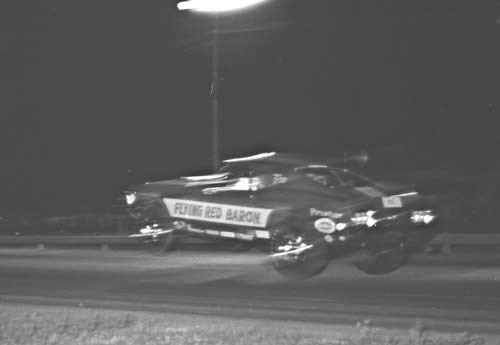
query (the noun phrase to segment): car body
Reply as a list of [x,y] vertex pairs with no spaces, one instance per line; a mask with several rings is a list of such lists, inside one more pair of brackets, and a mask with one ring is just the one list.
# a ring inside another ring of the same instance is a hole
[[244,157],[225,160],[223,166],[213,174],[150,182],[128,188],[125,194],[130,214],[145,225],[141,232],[131,236],[143,239],[156,239],[163,238],[167,247],[179,236],[210,237],[244,244],[248,247],[268,248],[274,266],[279,272],[292,277],[304,278],[320,273],[332,259],[356,253],[360,254],[353,263],[365,273],[378,274],[391,272],[405,263],[411,254],[423,248],[436,232],[437,207],[435,198],[421,195],[409,186],[390,182],[374,181],[346,168],[347,162],[366,157],[360,156],[329,160],[314,160],[296,155],[270,152]]

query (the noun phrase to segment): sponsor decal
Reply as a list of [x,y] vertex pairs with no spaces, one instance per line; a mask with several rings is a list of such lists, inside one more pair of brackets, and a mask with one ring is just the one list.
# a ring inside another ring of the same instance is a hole
[[237,239],[249,241],[253,240],[255,237],[254,235],[250,234],[240,233],[236,233],[235,235]]
[[322,233],[329,234],[335,232],[335,222],[329,218],[319,218],[314,222],[314,226],[318,231]]
[[397,196],[390,196],[386,197],[382,197],[382,203],[385,208],[401,208],[403,205],[401,197]]
[[266,232],[269,239],[269,232],[265,231],[258,231],[250,230],[246,233],[233,232],[229,231],[222,231],[211,229],[203,229],[197,228],[189,224],[184,224],[183,229],[190,232],[207,235],[224,237],[229,238],[233,238],[246,241],[251,241],[258,237],[257,232]]
[[269,231],[256,230],[255,233],[256,237],[259,238],[266,239],[270,239],[270,235]]
[[171,198],[164,198],[163,201],[167,208],[170,216],[185,219],[197,220],[207,222],[264,228],[267,226],[268,218],[273,209],[258,208],[225,204],[213,203]]
[[344,215],[341,213],[330,211],[321,210],[314,208],[310,208],[310,216],[317,217],[328,217],[333,219],[337,219],[342,217]]
[[272,184],[274,185],[278,184],[287,183],[289,178],[281,174],[272,174]]

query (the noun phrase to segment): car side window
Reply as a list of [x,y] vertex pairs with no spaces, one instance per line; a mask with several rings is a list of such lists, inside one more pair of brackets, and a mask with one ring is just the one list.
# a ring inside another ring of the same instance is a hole
[[337,176],[328,169],[324,168],[301,168],[295,171],[301,174],[305,177],[313,181],[318,184],[325,186],[325,187],[334,188],[339,186],[340,182]]

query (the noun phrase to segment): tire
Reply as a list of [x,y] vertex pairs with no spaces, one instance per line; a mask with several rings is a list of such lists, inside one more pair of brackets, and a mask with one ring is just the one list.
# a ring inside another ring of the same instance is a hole
[[[289,279],[306,279],[319,274],[326,269],[329,263],[328,249],[325,243],[321,241],[317,241],[311,249],[306,250],[298,255],[295,259],[291,260],[286,257],[278,257],[273,259],[272,264],[274,269],[279,273]],[[277,253],[277,245],[275,244],[272,251],[273,253]]]
[[176,235],[172,233],[167,233],[160,241],[160,252],[165,253],[167,253],[173,251],[177,248],[178,242],[177,236]]
[[225,244],[224,248],[228,251],[236,253],[250,251],[254,246],[255,245],[251,242],[245,242],[240,241],[236,242],[232,242]]
[[398,247],[391,249],[382,251],[378,253],[371,255],[367,255],[353,264],[363,272],[370,275],[376,275],[387,274],[395,271],[408,262],[409,255],[407,253],[404,249],[404,248]]

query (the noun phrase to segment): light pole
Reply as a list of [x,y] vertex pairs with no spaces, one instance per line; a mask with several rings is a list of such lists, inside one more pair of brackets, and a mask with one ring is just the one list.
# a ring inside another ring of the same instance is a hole
[[218,18],[218,14],[243,9],[269,0],[190,0],[180,2],[176,5],[179,10],[190,10],[200,12],[205,12],[214,14],[214,24],[212,33],[211,58],[211,79],[210,92],[211,104],[212,126],[212,166],[214,171],[218,169],[220,161],[220,146],[219,123],[220,119],[219,108],[219,65]]
[[214,24],[212,42],[212,57],[211,55],[212,71],[210,93],[211,100],[212,122],[212,165],[214,172],[218,169],[220,160],[219,119],[219,61],[218,54],[219,56],[218,41],[218,19],[216,15],[214,19]]

